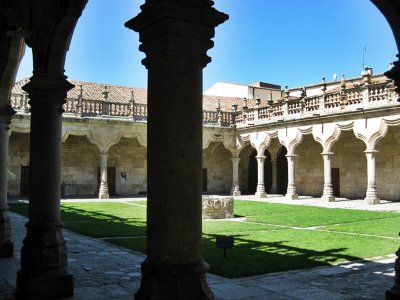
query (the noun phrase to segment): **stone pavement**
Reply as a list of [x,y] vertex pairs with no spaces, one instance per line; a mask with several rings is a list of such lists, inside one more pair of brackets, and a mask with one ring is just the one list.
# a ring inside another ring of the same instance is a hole
[[[395,256],[391,255],[387,257],[381,257],[368,261],[361,261],[345,263],[334,266],[275,273],[235,279],[229,279],[211,274],[207,275],[209,285],[214,292],[216,300],[241,299],[252,299],[256,300],[265,299],[321,299],[325,300],[336,299],[384,299],[384,291],[392,287],[394,272],[393,268]],[[75,295],[73,299],[91,300],[116,299],[133,299],[133,295],[140,283],[140,264],[144,259],[144,255],[110,244],[100,240],[84,236],[65,230],[64,232],[69,252],[69,272],[74,275],[75,287]],[[26,218],[14,213],[9,213],[12,221],[13,239],[15,246],[15,258],[0,259],[0,300],[13,300],[16,274],[20,263],[20,250],[25,231]]]

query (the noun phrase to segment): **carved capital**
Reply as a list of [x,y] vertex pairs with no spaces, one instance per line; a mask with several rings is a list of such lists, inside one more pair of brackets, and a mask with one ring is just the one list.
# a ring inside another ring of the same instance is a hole
[[394,90],[399,94],[400,94],[400,54],[396,55],[399,59],[399,60],[393,63],[394,66],[388,71],[384,73],[387,77],[393,80],[394,80],[395,87]]
[[125,23],[125,26],[135,31],[139,32],[141,41],[140,50],[146,54],[146,58],[142,62],[147,68],[160,66],[181,64],[189,62],[194,63],[198,63],[199,67],[203,68],[212,60],[206,55],[207,50],[213,47],[214,28],[228,19],[228,16],[214,9],[212,1],[148,1],[141,6],[142,12],[136,17]]
[[49,78],[38,76],[33,76],[27,84],[22,87],[23,90],[29,93],[29,97],[30,99],[29,103],[31,106],[31,111],[39,107],[43,108],[48,105],[53,104],[58,104],[61,111],[62,105],[66,102],[65,100],[68,91],[74,87],[74,85],[67,81],[65,76],[58,78]]

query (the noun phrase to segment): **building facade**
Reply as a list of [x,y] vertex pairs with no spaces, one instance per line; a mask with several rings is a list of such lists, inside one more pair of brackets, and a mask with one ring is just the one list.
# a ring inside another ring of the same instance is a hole
[[[254,194],[258,197],[264,197],[268,194],[283,194],[294,200],[299,194],[323,198],[331,202],[337,197],[356,199],[364,198],[370,204],[379,203],[379,199],[400,201],[400,190],[396,169],[400,168],[400,130],[400,110],[393,82],[383,75],[373,75],[372,69],[366,68],[361,77],[321,83],[300,88],[280,90],[278,85],[265,84],[249,85],[217,84],[203,95],[203,106],[209,110],[203,110],[203,193],[234,194]],[[68,92],[63,118],[61,162],[61,194],[66,197],[93,197],[128,196],[147,193],[147,91],[142,89],[75,81],[70,82],[76,86]],[[20,87],[28,82],[23,80],[15,84],[12,96],[12,104],[17,113],[10,124],[9,179],[9,195],[29,196],[29,138],[30,124],[29,99]],[[230,85],[235,92],[239,86],[242,90],[237,97],[228,97]],[[245,94],[249,97],[238,97]]]

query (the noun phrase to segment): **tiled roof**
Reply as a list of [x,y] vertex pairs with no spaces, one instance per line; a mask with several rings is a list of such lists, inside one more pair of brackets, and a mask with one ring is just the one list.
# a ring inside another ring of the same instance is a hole
[[[79,97],[80,91],[80,85],[82,85],[83,93],[83,99],[88,100],[103,100],[104,98],[103,92],[105,91],[105,86],[107,86],[108,96],[107,101],[117,103],[129,103],[131,97],[131,93],[133,91],[135,103],[146,104],[147,102],[147,90],[143,88],[128,87],[110,84],[105,84],[82,81],[74,80],[69,81],[76,86],[67,93],[67,98],[76,99]],[[218,98],[220,101],[220,106],[222,111],[231,111],[232,105],[238,105],[238,110],[242,110],[243,103],[243,99],[234,97],[224,97],[203,95],[203,110],[215,111],[218,105]],[[363,77],[346,79],[346,89],[355,88],[363,84]],[[30,80],[26,78],[15,83],[12,92],[14,94],[19,94],[23,93],[22,87]],[[340,90],[340,80],[333,82],[327,82],[327,93],[336,92]],[[387,77],[382,74],[371,76],[371,84],[386,82]],[[253,108],[255,105],[255,99],[248,99],[247,104],[248,108]],[[267,105],[267,99],[261,99],[260,106],[263,107]],[[306,88],[316,88],[322,84],[318,84],[306,86]],[[289,89],[290,92],[300,91],[300,87],[295,89]],[[289,100],[295,100],[300,98],[291,95]],[[282,102],[283,99],[277,100]]]

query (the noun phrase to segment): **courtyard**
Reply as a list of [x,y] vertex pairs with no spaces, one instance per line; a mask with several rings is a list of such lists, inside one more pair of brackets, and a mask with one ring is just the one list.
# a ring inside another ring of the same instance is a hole
[[[207,276],[209,284],[218,299],[383,299],[385,290],[393,286],[393,272],[394,252],[400,243],[397,225],[400,217],[399,210],[400,203],[388,202],[376,206],[367,205],[361,200],[340,199],[332,203],[323,202],[320,198],[302,197],[298,200],[288,201],[276,194],[255,202],[253,196],[238,196],[235,201],[235,218],[227,220],[203,220],[204,257],[211,267]],[[65,236],[68,243],[69,268],[77,281],[74,299],[128,299],[139,286],[140,278],[140,263],[145,259],[146,229],[146,198],[116,198],[111,200],[83,199],[62,200],[62,219],[66,225]],[[25,231],[26,217],[12,212],[13,238],[16,245],[16,256],[1,263],[9,264],[12,259],[12,268],[2,275],[2,299],[11,299],[20,257],[19,250]],[[235,236],[235,247],[227,250],[227,258],[223,259],[222,250],[215,247],[215,236],[220,234]],[[10,205],[12,211],[27,213],[25,200],[15,199]]]

